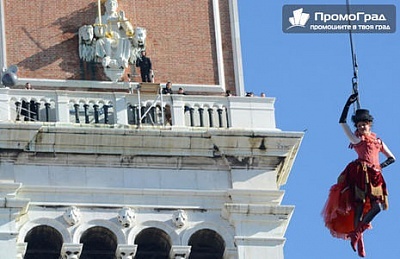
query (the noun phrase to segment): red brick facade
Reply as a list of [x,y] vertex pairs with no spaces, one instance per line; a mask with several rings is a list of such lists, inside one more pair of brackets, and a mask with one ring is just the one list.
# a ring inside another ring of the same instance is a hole
[[[85,24],[93,24],[97,15],[97,0],[61,0],[53,1],[36,0],[32,1],[20,0],[4,0],[7,49],[7,64],[17,64],[19,68],[19,77],[28,78],[68,79],[83,80],[90,78],[89,74],[93,72],[95,80],[100,78],[99,69],[89,67],[80,61],[78,54],[78,28]],[[119,6],[118,11],[123,10],[132,23],[134,27],[138,26],[147,28],[147,54],[152,60],[157,82],[165,82],[169,80],[180,84],[219,84],[218,77],[213,8],[213,0],[119,0]],[[234,89],[234,75],[229,7],[229,0],[219,0],[226,85],[228,89]]]

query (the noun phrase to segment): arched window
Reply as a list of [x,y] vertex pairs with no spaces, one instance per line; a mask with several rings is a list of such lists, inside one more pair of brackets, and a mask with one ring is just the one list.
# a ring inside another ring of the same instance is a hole
[[221,236],[216,232],[212,230],[208,229],[204,229],[196,232],[190,237],[188,246],[191,246],[191,251],[189,259],[222,259],[225,249],[225,243]]
[[138,234],[135,240],[135,244],[139,246],[136,254],[135,259],[169,259],[169,254],[171,247],[171,242],[169,236],[163,231],[159,229],[155,228],[149,228],[145,229]]
[[116,235],[107,228],[101,227],[96,226],[88,229],[83,234],[79,242],[83,244],[83,249],[81,254],[80,259],[114,259],[116,251],[117,245],[117,239]]
[[63,239],[60,233],[55,229],[49,226],[45,225],[41,225],[33,228],[27,234],[25,238],[24,242],[28,243],[27,249],[25,255],[24,259],[40,259],[44,258],[49,259],[59,259],[62,246],[63,242]]

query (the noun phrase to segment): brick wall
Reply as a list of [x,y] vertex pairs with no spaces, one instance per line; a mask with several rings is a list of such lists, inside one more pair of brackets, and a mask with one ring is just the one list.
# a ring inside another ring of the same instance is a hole
[[[55,1],[43,0],[28,1],[24,0],[4,0],[7,44],[7,58],[8,64],[17,64],[19,68],[19,77],[28,78],[73,79],[99,80],[103,78],[101,66],[91,66],[80,61],[78,54],[78,38],[77,34],[79,27],[85,24],[93,24],[97,15],[97,0],[59,0]],[[147,54],[153,62],[157,82],[171,81],[184,84],[218,84],[217,60],[214,31],[213,8],[212,0],[119,0],[119,10],[124,10],[134,27],[141,26],[147,28]],[[223,50],[227,88],[234,89],[234,83],[229,5],[229,0],[220,0],[220,7]]]

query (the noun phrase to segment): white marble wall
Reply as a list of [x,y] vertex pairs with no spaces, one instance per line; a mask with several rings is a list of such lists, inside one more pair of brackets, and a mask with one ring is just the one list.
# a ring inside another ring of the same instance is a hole
[[[295,207],[282,205],[284,192],[279,188],[285,183],[304,133],[264,129],[199,129],[181,128],[177,130],[144,127],[139,129],[101,125],[80,125],[66,123],[10,122],[2,121],[0,125],[0,202],[0,247],[5,259],[22,257],[26,233],[36,226],[47,225],[56,229],[63,237],[64,249],[79,249],[80,236],[92,226],[103,226],[116,234],[121,250],[125,244],[130,249],[135,247],[135,238],[143,229],[154,227],[164,231],[170,237],[172,249],[170,255],[182,248],[189,253],[188,240],[197,230],[210,229],[218,233],[225,243],[224,259],[266,258],[283,259],[285,232]],[[119,222],[118,215],[123,208],[130,208],[135,213],[134,220],[127,228]],[[187,219],[183,225],[176,225],[172,219],[176,210],[184,210]],[[66,210],[72,206],[80,210],[77,219],[65,216]]]

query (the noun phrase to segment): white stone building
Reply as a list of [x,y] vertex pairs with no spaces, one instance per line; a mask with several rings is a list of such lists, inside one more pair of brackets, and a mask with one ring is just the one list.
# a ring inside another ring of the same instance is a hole
[[[250,98],[241,96],[173,95],[163,96],[159,91],[161,84],[141,84],[140,92],[103,91],[110,88],[111,84],[91,82],[99,91],[76,91],[83,82],[34,79],[35,84],[41,84],[49,89],[29,90],[0,87],[0,259],[28,258],[105,258],[165,258],[284,259],[285,233],[295,206],[282,204],[284,192],[279,188],[286,183],[299,148],[304,133],[279,130],[275,124],[274,98]],[[124,83],[114,83],[113,89],[123,89]],[[166,114],[170,115],[172,123],[165,123]],[[33,79],[20,78],[20,85]],[[3,56],[1,67],[9,66]],[[5,47],[4,41],[0,40],[0,46]],[[64,84],[63,90],[56,89]],[[132,84],[135,90],[139,84]],[[242,75],[239,67],[238,78]]]

